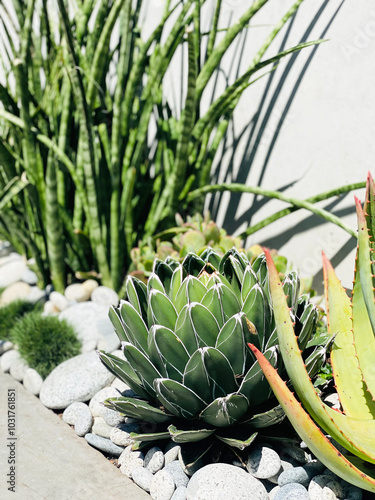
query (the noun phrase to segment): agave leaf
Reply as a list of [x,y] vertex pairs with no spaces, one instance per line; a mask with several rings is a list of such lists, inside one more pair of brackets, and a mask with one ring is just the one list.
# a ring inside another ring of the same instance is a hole
[[223,274],[228,280],[231,286],[239,301],[241,300],[241,286],[243,279],[244,274],[247,264],[243,260],[237,250],[231,249],[224,255],[220,263],[219,272]]
[[246,315],[249,321],[254,324],[258,333],[259,340],[258,342],[261,347],[261,350],[264,351],[266,341],[270,334],[270,324],[269,320],[271,312],[268,300],[262,288],[259,284],[255,284],[247,296],[243,303],[242,310]]
[[316,307],[311,302],[305,306],[302,316],[298,319],[302,327],[298,335],[298,343],[301,350],[305,349],[307,344],[310,340],[311,336],[313,332],[313,329],[316,323],[318,313]]
[[169,291],[170,289],[171,281],[173,273],[173,271],[171,267],[165,262],[159,259],[155,259],[153,272],[159,277],[165,291]]
[[163,294],[167,293],[162,282],[158,275],[154,273],[152,273],[149,278],[147,284],[147,289],[148,295],[150,294],[151,290],[157,290]]
[[205,262],[209,262],[212,266],[218,269],[220,262],[221,258],[219,254],[212,249],[213,248],[207,247],[200,255],[200,256]]
[[227,427],[237,422],[246,412],[248,408],[248,401],[243,395],[237,394],[230,394],[224,397],[218,398],[215,400],[201,412],[200,417],[207,423],[216,427]]
[[148,343],[149,341],[149,354],[151,360],[159,370],[163,377],[171,378],[178,381],[182,380],[185,367],[189,359],[189,353],[181,341],[173,331],[159,325],[156,325],[151,328]]
[[126,291],[127,299],[136,310],[145,322],[147,319],[147,287],[142,281],[137,278],[132,276],[128,276],[126,283]]
[[182,283],[184,279],[184,269],[182,265],[179,265],[173,272],[173,274],[171,280],[169,295],[169,296],[172,301],[172,303],[176,303],[176,298],[179,291]]
[[234,315],[227,321],[221,329],[216,342],[216,347],[220,352],[226,356],[236,376],[237,375],[242,375],[245,371],[246,363],[249,353],[246,345],[253,340],[254,336],[257,341],[257,336],[251,333],[247,325],[245,314],[241,312]]
[[231,289],[223,284],[221,283],[215,285],[208,290],[201,302],[213,315],[221,328],[225,322],[240,310],[240,305],[235,295]]
[[281,422],[285,417],[285,413],[281,405],[277,405],[271,409],[260,413],[256,413],[249,419],[244,423],[252,425],[250,426],[258,429],[262,428],[266,428],[272,425],[275,425]]
[[170,421],[173,418],[160,409],[152,406],[145,401],[127,397],[120,397],[118,398],[112,398],[105,401],[104,403],[106,407],[113,409],[127,416],[132,418],[144,420],[148,422],[157,424]]
[[176,333],[187,349],[190,355],[199,347],[214,346],[219,332],[219,326],[216,320],[210,311],[200,303],[193,303],[185,305],[178,317],[176,324]]
[[243,278],[241,293],[241,298],[242,304],[243,304],[250,291],[254,286],[254,285],[259,284],[258,278],[250,265],[249,264],[246,268]]
[[212,347],[199,348],[191,357],[186,366],[183,379],[183,383],[202,398],[206,403],[210,403],[217,398],[222,397],[239,389],[234,376],[233,370],[225,356],[218,350]]
[[375,430],[375,420],[361,420],[361,424],[358,428],[358,420],[345,416],[321,402],[310,380],[298,346],[286,301],[278,275],[270,254],[266,251],[270,280],[270,288],[278,334],[280,349],[287,372],[299,397],[309,413],[319,425],[339,443],[352,453],[368,461],[375,461],[375,451],[373,447],[373,437]]
[[203,283],[199,282],[201,281],[195,277],[190,275],[183,281],[181,286],[177,294],[174,304],[179,315],[184,306],[190,303],[195,302],[201,302],[207,290]]
[[[284,278],[283,283],[283,288],[285,295],[287,299],[288,306],[296,310],[297,308],[297,304],[299,292],[299,280],[297,275],[295,272],[291,272]],[[265,264],[266,266],[266,261]]]
[[255,432],[245,440],[238,439],[234,438],[221,436],[217,433],[216,436],[219,440],[232,447],[236,448],[240,450],[243,450],[249,446],[250,446],[257,436],[259,432]]
[[154,397],[156,397],[156,395],[153,384],[153,380],[161,376],[160,372],[156,368],[146,356],[136,347],[130,343],[123,342],[122,346],[123,346],[124,355],[129,362],[141,381],[145,389]]
[[186,474],[191,475],[196,471],[198,465],[204,456],[208,453],[215,442],[214,436],[212,436],[196,443],[186,443],[180,448],[179,453],[179,459],[181,463],[182,461],[184,471]]
[[365,474],[356,467],[335,448],[310,417],[303,409],[301,405],[295,398],[292,392],[287,388],[286,384],[279,376],[276,371],[264,357],[260,351],[254,346],[250,345],[260,364],[281,405],[293,426],[299,435],[318,459],[331,470],[340,477],[363,489],[370,491],[375,492],[375,478]]
[[[361,372],[363,373],[363,379],[373,398],[375,397],[375,367],[374,363],[375,343],[375,311],[374,294],[372,276],[372,263],[370,243],[365,216],[358,199],[356,199],[358,222],[358,235],[357,270],[355,274],[355,278],[353,290],[353,322],[354,346],[359,360]],[[375,403],[372,403],[371,412],[374,418],[375,412]]]
[[[256,360],[246,374],[239,389],[239,393],[243,394],[248,400],[251,406],[260,404],[267,400],[272,392],[270,387],[258,362]],[[278,353],[276,347],[272,347],[265,352],[264,355],[271,363],[275,368],[278,362]]]
[[205,439],[209,437],[215,433],[215,429],[208,429],[186,430],[181,430],[177,429],[173,424],[168,427],[169,435],[175,443],[182,443],[197,442]]
[[118,309],[112,306],[111,306],[108,313],[109,318],[111,321],[117,335],[121,342],[122,341],[128,341],[130,340],[128,336],[127,335],[123,322],[121,319]]
[[130,438],[140,442],[145,441],[149,442],[154,441],[162,440],[171,438],[169,432],[164,432],[146,433],[142,433],[140,434],[133,432],[131,433],[130,434]]
[[112,354],[105,353],[104,351],[98,351],[98,354],[101,360],[108,370],[122,381],[129,385],[129,386],[138,396],[147,399],[151,397],[153,393],[150,394],[143,386],[140,379],[127,360],[123,360]]
[[128,338],[131,343],[132,343],[144,353],[147,353],[147,348],[148,330],[146,325],[144,321],[140,315],[134,307],[127,301],[123,301],[120,306],[119,310],[123,321],[125,331]]
[[168,411],[181,418],[192,419],[206,406],[204,401],[200,397],[187,387],[176,381],[165,378],[158,378],[154,380],[154,387],[159,400]]
[[194,254],[188,254],[182,263],[182,265],[188,275],[192,275],[196,277],[199,275],[205,266],[205,263],[201,258]]
[[148,319],[148,323],[150,327],[154,324],[158,324],[170,329],[174,330],[176,322],[177,316],[176,310],[174,306],[166,294],[159,291],[160,290],[152,289],[149,294]]

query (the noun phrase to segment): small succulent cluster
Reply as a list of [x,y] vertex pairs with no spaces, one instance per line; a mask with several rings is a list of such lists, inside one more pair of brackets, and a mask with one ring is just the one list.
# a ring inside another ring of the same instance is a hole
[[[369,174],[367,182],[366,198],[364,209],[356,198],[358,222],[358,243],[352,295],[351,299],[341,285],[328,259],[323,253],[323,265],[328,326],[328,333],[332,340],[331,361],[335,386],[341,405],[341,411],[333,409],[321,400],[312,384],[300,353],[288,309],[288,299],[283,293],[276,269],[269,254],[267,258],[270,277],[270,291],[274,308],[281,353],[293,387],[302,403],[302,407],[278,374],[255,345],[251,346],[279,401],[295,429],[311,450],[324,464],[340,477],[365,490],[375,492],[375,400],[375,302],[374,298],[375,230],[375,184]],[[341,446],[338,450],[332,439]]]
[[[255,260],[263,251],[261,245],[254,245],[245,250],[242,246],[242,242],[241,238],[228,235],[223,228],[219,228],[217,224],[210,218],[210,214],[207,212],[204,217],[198,213],[193,216],[188,216],[186,221],[178,214],[176,214],[176,220],[177,226],[169,229],[155,236],[146,243],[132,249],[130,253],[132,261],[131,274],[141,279],[146,282],[153,270],[155,259],[164,260],[168,257],[172,258],[181,263],[188,253],[194,253],[198,255],[210,248],[222,256],[231,249],[235,248],[240,252],[246,254],[247,259],[251,262]],[[285,274],[287,267],[287,259],[273,250],[272,253],[274,257],[276,265],[280,273]]]
[[[209,247],[199,255],[190,252],[181,263],[169,257],[164,261],[156,260],[147,285],[132,275],[128,277],[126,285],[126,300],[121,301],[119,307],[111,308],[109,316],[122,343],[124,359],[103,352],[99,353],[102,361],[109,370],[132,388],[138,398],[121,397],[108,400],[106,404],[126,415],[152,424],[152,432],[132,436],[140,442],[171,438],[180,443],[199,442],[207,451],[215,439],[241,449],[249,445],[259,430],[280,422],[285,415],[275,398],[257,360],[247,345],[251,341],[283,376],[285,372],[279,352],[278,338],[269,291],[268,270],[264,254],[259,255],[252,264],[244,253],[231,249],[222,256]],[[309,373],[312,378],[324,363],[327,346],[324,341],[321,346],[313,337],[318,311],[305,294],[299,297],[299,279],[293,271],[283,279],[283,288],[288,297],[289,314],[295,324],[299,344]]]

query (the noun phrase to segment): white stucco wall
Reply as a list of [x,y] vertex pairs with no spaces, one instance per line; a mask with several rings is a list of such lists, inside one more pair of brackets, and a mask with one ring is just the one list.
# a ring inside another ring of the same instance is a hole
[[[235,147],[233,157],[229,147],[233,141],[229,136],[224,159],[213,173],[216,181],[244,182],[274,190],[282,189],[285,195],[305,198],[350,183],[365,181],[368,170],[374,174],[375,143],[374,139],[375,89],[375,3],[369,0],[331,0],[327,1],[305,0],[296,15],[285,43],[285,48],[297,44],[307,33],[307,40],[328,37],[329,41],[316,48],[307,48],[295,58],[284,59],[271,77],[266,77],[246,91],[235,114],[234,136],[244,136]],[[315,286],[321,288],[321,249],[330,257],[344,285],[350,288],[353,276],[355,239],[341,229],[325,222],[305,211],[299,211],[271,225],[248,238],[247,244],[259,242],[278,249],[305,275],[316,275]],[[215,219],[229,231],[241,232],[250,223],[255,223],[287,205],[276,200],[266,201],[258,197],[253,208],[254,195],[230,196],[226,194],[214,198],[209,206]],[[318,205],[342,217],[346,223],[356,228],[353,192],[342,198],[329,200]],[[294,2],[286,0],[271,0],[253,21],[259,24],[275,23]],[[245,49],[250,50],[265,38],[270,28],[254,28]],[[234,5],[237,15],[249,2],[231,0],[229,7]],[[269,53],[280,47],[285,29]],[[365,189],[355,192],[363,201]],[[231,161],[232,167],[230,173],[225,170]],[[258,108],[260,116],[254,127]]]

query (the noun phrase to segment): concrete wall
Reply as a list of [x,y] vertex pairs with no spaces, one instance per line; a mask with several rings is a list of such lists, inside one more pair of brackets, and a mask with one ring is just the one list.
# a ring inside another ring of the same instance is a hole
[[[222,159],[213,171],[214,181],[239,182],[274,190],[282,190],[286,195],[304,198],[350,183],[365,181],[367,171],[375,172],[373,161],[375,154],[374,127],[375,95],[375,3],[369,0],[331,0],[327,1],[305,0],[293,20],[278,38],[269,54],[283,47],[289,47],[305,40],[328,38],[327,42],[283,60],[276,71],[248,89],[242,99],[235,115],[233,131],[229,133]],[[259,242],[278,249],[293,262],[303,275],[315,275],[315,287],[322,288],[321,251],[324,250],[335,266],[344,286],[351,287],[354,265],[354,249],[357,241],[344,231],[305,211],[300,211],[280,220],[248,238],[247,244]],[[268,200],[248,194],[231,196],[227,194],[213,196],[208,205],[215,219],[230,232],[237,233],[287,205],[279,201]],[[356,229],[353,193],[318,204],[342,218],[349,225]],[[271,0],[254,20],[255,25],[275,24],[293,3],[287,0]],[[269,26],[251,29],[243,50],[244,57],[261,43],[269,31]],[[233,8],[235,17],[249,4],[244,0],[224,0],[228,16]],[[365,194],[363,189],[355,193],[363,200]]]

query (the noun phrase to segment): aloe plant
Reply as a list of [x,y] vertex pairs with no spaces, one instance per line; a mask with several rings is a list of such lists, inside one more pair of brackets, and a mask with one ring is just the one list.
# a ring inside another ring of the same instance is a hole
[[[358,222],[358,243],[352,295],[351,300],[341,285],[327,257],[323,255],[325,291],[329,333],[333,341],[331,360],[336,389],[341,403],[342,411],[334,410],[321,401],[310,380],[298,347],[289,312],[288,305],[271,258],[268,254],[267,259],[270,276],[270,290],[281,353],[289,376],[296,392],[305,409],[300,404],[256,346],[250,345],[260,364],[279,401],[296,430],[312,451],[325,465],[342,478],[366,490],[375,492],[375,475],[374,471],[375,457],[375,373],[374,369],[375,347],[374,265],[375,205],[375,185],[369,173],[367,181],[366,200],[363,210],[360,201],[356,199]],[[348,451],[346,455],[340,452],[323,433],[318,426]]]
[[[254,0],[233,26],[218,28],[223,2],[215,1],[211,28],[206,34],[200,31],[200,17],[204,1],[164,2],[164,11],[159,22],[148,38],[142,37],[141,14],[145,7],[142,1],[116,0],[112,2],[88,0],[71,4],[63,0],[57,1],[58,9],[46,1],[20,0],[14,3],[15,17],[3,4],[0,14],[5,39],[1,62],[6,83],[0,86],[0,235],[14,244],[19,251],[35,258],[38,277],[46,284],[52,279],[56,290],[63,290],[67,280],[88,272],[95,273],[107,285],[119,290],[131,262],[130,250],[140,242],[170,226],[177,210],[190,212],[201,207],[202,193],[198,190],[209,184],[211,167],[241,94],[284,57],[321,41],[301,43],[270,58],[264,57],[267,49],[296,11],[303,0],[295,1],[274,28],[242,74],[203,112],[201,101],[203,92],[209,94],[209,87],[224,55],[242,31],[250,29],[255,17],[268,0]],[[176,51],[187,47],[188,55],[187,95],[181,114],[177,113],[164,89],[164,74],[174,65]],[[300,207],[315,210],[313,203],[288,200],[289,209]],[[279,193],[260,190],[264,195],[274,197]],[[114,33],[118,25],[119,37],[115,40]],[[153,137],[151,123],[156,126]],[[112,78],[111,67],[116,69]]]
[[[130,275],[127,281],[127,298],[117,307],[112,307],[109,316],[122,343],[124,359],[102,352],[99,357],[108,369],[132,388],[139,398],[123,397],[108,399],[107,406],[128,416],[141,419],[154,425],[154,432],[132,436],[139,442],[173,438],[175,442],[187,443],[203,441],[202,448],[207,452],[217,437],[219,441],[242,449],[252,442],[259,430],[275,424],[284,418],[284,414],[271,396],[270,389],[255,358],[247,346],[248,341],[255,343],[272,365],[283,373],[273,315],[268,296],[268,274],[264,254],[260,255],[251,266],[245,254],[232,249],[222,257],[209,248],[200,255],[189,253],[181,264],[169,258],[164,261],[157,261],[147,285]],[[306,296],[298,296],[299,285],[297,275],[293,272],[285,277],[283,285],[289,296],[289,305],[298,329],[300,348],[305,351],[313,334],[318,312]],[[324,361],[326,345],[314,346],[305,359],[311,376],[315,375]]]

